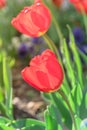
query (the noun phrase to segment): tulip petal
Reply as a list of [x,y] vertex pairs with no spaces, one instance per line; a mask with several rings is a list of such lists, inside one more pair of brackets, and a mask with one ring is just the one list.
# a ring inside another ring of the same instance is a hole
[[[41,32],[44,32],[45,28],[47,30],[50,25],[51,17],[49,10],[42,4],[41,3],[36,6],[35,7],[31,12],[31,14],[32,20],[35,25],[39,27]],[[48,20],[48,18],[49,18],[49,19]],[[44,25],[44,26],[43,27],[43,25]],[[49,26],[48,27],[48,25],[49,25]]]
[[[35,72],[36,68],[31,67],[27,67],[23,70],[22,71],[21,73],[23,78],[28,84],[32,86],[36,89],[40,91],[48,91],[49,85],[48,87],[46,86],[43,85],[41,81],[42,81],[42,78],[44,78],[44,79],[47,78],[45,74],[41,73],[39,72],[41,71],[36,71]],[[44,76],[46,77],[44,77],[40,76],[39,74],[42,74]],[[44,84],[46,85],[48,83]],[[43,80],[43,81],[44,81],[45,80]]]
[[32,5],[24,8],[16,17],[17,18],[13,18],[13,21],[12,19],[11,23],[18,31],[22,33],[33,37],[37,37],[43,35],[43,33],[45,33],[48,29],[50,25],[51,19],[51,15],[49,9],[39,0],[38,1],[34,1],[36,2]]
[[47,92],[48,91],[52,90],[52,88],[50,88],[50,84],[47,73],[44,72],[44,70],[42,71],[37,71],[36,73],[38,80],[43,87],[42,89]]
[[62,68],[57,59],[55,55],[51,50],[48,49],[45,51],[40,55],[34,57],[30,62],[30,66],[25,68],[22,72],[22,76],[25,81],[29,84],[35,88],[40,91],[47,92],[52,92],[60,88],[60,86],[63,80],[63,72]]

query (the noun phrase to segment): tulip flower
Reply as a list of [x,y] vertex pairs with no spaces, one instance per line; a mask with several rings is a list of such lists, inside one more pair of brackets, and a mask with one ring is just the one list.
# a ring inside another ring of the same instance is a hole
[[42,0],[35,0],[34,4],[30,6],[25,7],[17,16],[18,17],[13,18],[11,22],[14,27],[20,32],[29,36],[36,37],[43,35],[48,29],[50,25],[51,21],[51,15],[49,9],[40,1]]
[[84,11],[87,15],[87,0],[70,0],[71,4],[72,2],[73,4],[78,11],[80,12]]
[[0,8],[2,8],[6,5],[6,1],[4,0],[0,0]]
[[51,92],[55,91],[59,89],[63,81],[63,77],[64,77],[62,68],[54,53],[50,50],[48,49],[46,50],[40,55],[35,56],[30,62],[30,65],[24,68],[21,73],[23,78],[28,84],[32,86],[36,89],[43,92]]
[[70,0],[71,4],[72,3],[80,2],[82,0]]
[[52,0],[52,1],[58,8],[62,5],[63,1],[64,0]]

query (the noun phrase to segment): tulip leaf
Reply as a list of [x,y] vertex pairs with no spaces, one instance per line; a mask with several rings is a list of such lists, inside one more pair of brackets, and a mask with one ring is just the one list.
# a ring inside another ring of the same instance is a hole
[[64,101],[60,96],[58,92],[50,94],[51,96],[51,100],[54,105],[55,105],[58,110],[60,116],[61,114],[62,118],[63,120],[64,118],[64,124],[65,122],[66,126],[70,127],[68,128],[71,129],[71,119],[68,108],[67,107]]
[[87,92],[85,95],[85,107],[87,110]]
[[21,129],[29,127],[33,127],[31,126],[36,127],[34,126],[42,127],[42,129],[45,128],[45,123],[41,121],[33,119],[21,119],[19,120],[13,121],[11,125],[16,129],[18,128]]
[[63,130],[61,126],[61,125],[58,124],[58,130]]
[[63,43],[63,47],[62,45],[63,50],[64,62],[66,64],[64,64],[66,68],[68,77],[69,77],[70,81],[72,85],[72,88],[74,83],[75,85],[75,80],[74,69],[72,65],[73,65],[71,60],[69,50],[66,42],[64,38]]
[[76,112],[76,108],[74,99],[72,95],[72,93],[70,93],[68,97],[68,100],[70,104],[72,107],[73,112],[75,113]]
[[62,120],[60,119],[62,119],[60,114],[57,108],[52,104],[48,106],[48,110],[50,114],[57,122],[58,125],[59,123],[62,127],[63,123],[62,125]]
[[70,47],[72,51],[75,63],[78,75],[78,78],[81,85],[81,87],[83,87],[83,83],[82,72],[82,67],[80,58],[77,47],[76,46],[73,34],[70,27],[68,26],[67,26],[69,31],[70,41]]
[[78,83],[76,87],[73,89],[72,90],[72,95],[74,99],[74,103],[77,107],[77,104],[79,107],[82,101],[83,96],[82,91],[82,89],[79,83]]
[[0,87],[0,103],[3,102],[4,98],[3,96],[3,92],[1,86]]
[[78,51],[84,62],[87,64],[87,55],[85,54],[81,51],[80,50],[78,47]]
[[0,52],[0,87],[4,86],[3,85],[3,77],[2,74],[3,76],[2,67],[2,63],[3,57],[2,56],[2,52]]
[[45,130],[57,130],[58,129],[57,120],[54,119],[56,118],[53,118],[48,110],[45,111],[45,116],[46,128]]
[[77,91],[76,95],[77,97],[76,96],[77,100],[77,103],[80,107],[80,105],[82,101],[83,96],[82,91],[80,84],[77,84],[79,85],[75,88],[77,88],[76,93]]
[[0,130],[16,130],[14,128],[6,126],[0,126]]
[[5,125],[6,125],[11,122],[10,120],[4,117],[0,116],[0,126]]
[[61,86],[62,91],[63,90],[66,95],[70,93],[71,89],[70,91],[70,87],[66,77],[66,75],[65,73],[63,84]]
[[63,123],[62,122],[60,113],[59,113],[57,108],[53,105],[52,104],[48,106],[48,110],[50,114],[53,118],[54,119],[58,122],[56,122],[58,125],[58,130],[63,130]]
[[2,54],[3,56],[3,63],[2,61],[3,65],[2,64],[3,68],[3,81],[5,89],[5,93],[6,91],[5,95],[6,105],[8,112],[7,113],[9,117],[12,117],[12,82],[11,71],[8,63],[6,58],[6,54],[4,50]]
[[81,104],[79,108],[79,116],[80,114],[82,118],[86,118],[87,112],[87,91],[85,90],[83,94],[83,96]]
[[73,123],[72,128],[72,130],[76,130],[74,129],[79,130],[80,130],[81,119],[77,116],[75,116],[76,128],[75,128]]
[[24,127],[20,130],[44,130],[46,129],[42,126],[34,125],[35,126]]

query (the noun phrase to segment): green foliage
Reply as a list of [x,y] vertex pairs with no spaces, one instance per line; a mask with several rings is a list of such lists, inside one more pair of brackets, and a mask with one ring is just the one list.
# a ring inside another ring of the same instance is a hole
[[5,130],[9,130],[7,129],[12,130],[18,129],[25,130],[35,130],[33,129],[39,130],[37,129],[45,130],[45,123],[37,120],[31,119],[22,119],[15,121],[17,120],[13,120],[13,121],[3,117],[0,117],[0,129]]
[[30,0],[20,0],[22,1],[18,0],[12,0],[14,1],[7,0],[7,2],[6,7],[5,7],[1,10],[0,11],[0,37],[2,38],[4,45],[6,48],[7,50],[7,47],[10,43],[11,45],[11,38],[15,36],[20,35],[20,33],[19,33],[12,27],[11,22],[12,18],[16,16],[20,11],[21,10],[22,10],[25,5],[30,5],[32,1]]
[[5,51],[3,50],[1,50],[0,57],[1,57],[0,64],[1,71],[0,76],[1,77],[0,88],[1,92],[0,90],[0,106],[2,109],[0,110],[4,111],[2,113],[10,118],[12,118],[12,83],[11,72],[10,67],[8,63],[10,61],[7,61],[7,56]]

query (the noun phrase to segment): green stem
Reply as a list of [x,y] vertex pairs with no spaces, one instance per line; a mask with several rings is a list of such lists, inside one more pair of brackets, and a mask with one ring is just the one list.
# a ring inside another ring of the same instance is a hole
[[[57,32],[60,42],[62,42],[63,36],[61,31],[60,26],[57,19],[56,18],[54,9],[52,1],[48,2],[50,1],[46,2],[46,3],[48,6],[51,12],[53,22],[55,26],[55,28]],[[43,1],[44,1],[45,0],[43,0]]]
[[0,108],[2,115],[7,117],[8,115],[5,105],[2,103],[0,103]]
[[74,125],[75,130],[77,130],[77,126],[75,120],[73,111],[69,102],[66,96],[63,91],[59,90],[58,91],[59,93],[65,101],[69,109],[70,114],[72,119],[72,121]]
[[45,33],[43,36],[44,39],[51,50],[56,53],[57,56],[60,60],[59,55],[59,54],[54,42],[51,40],[49,36]]

